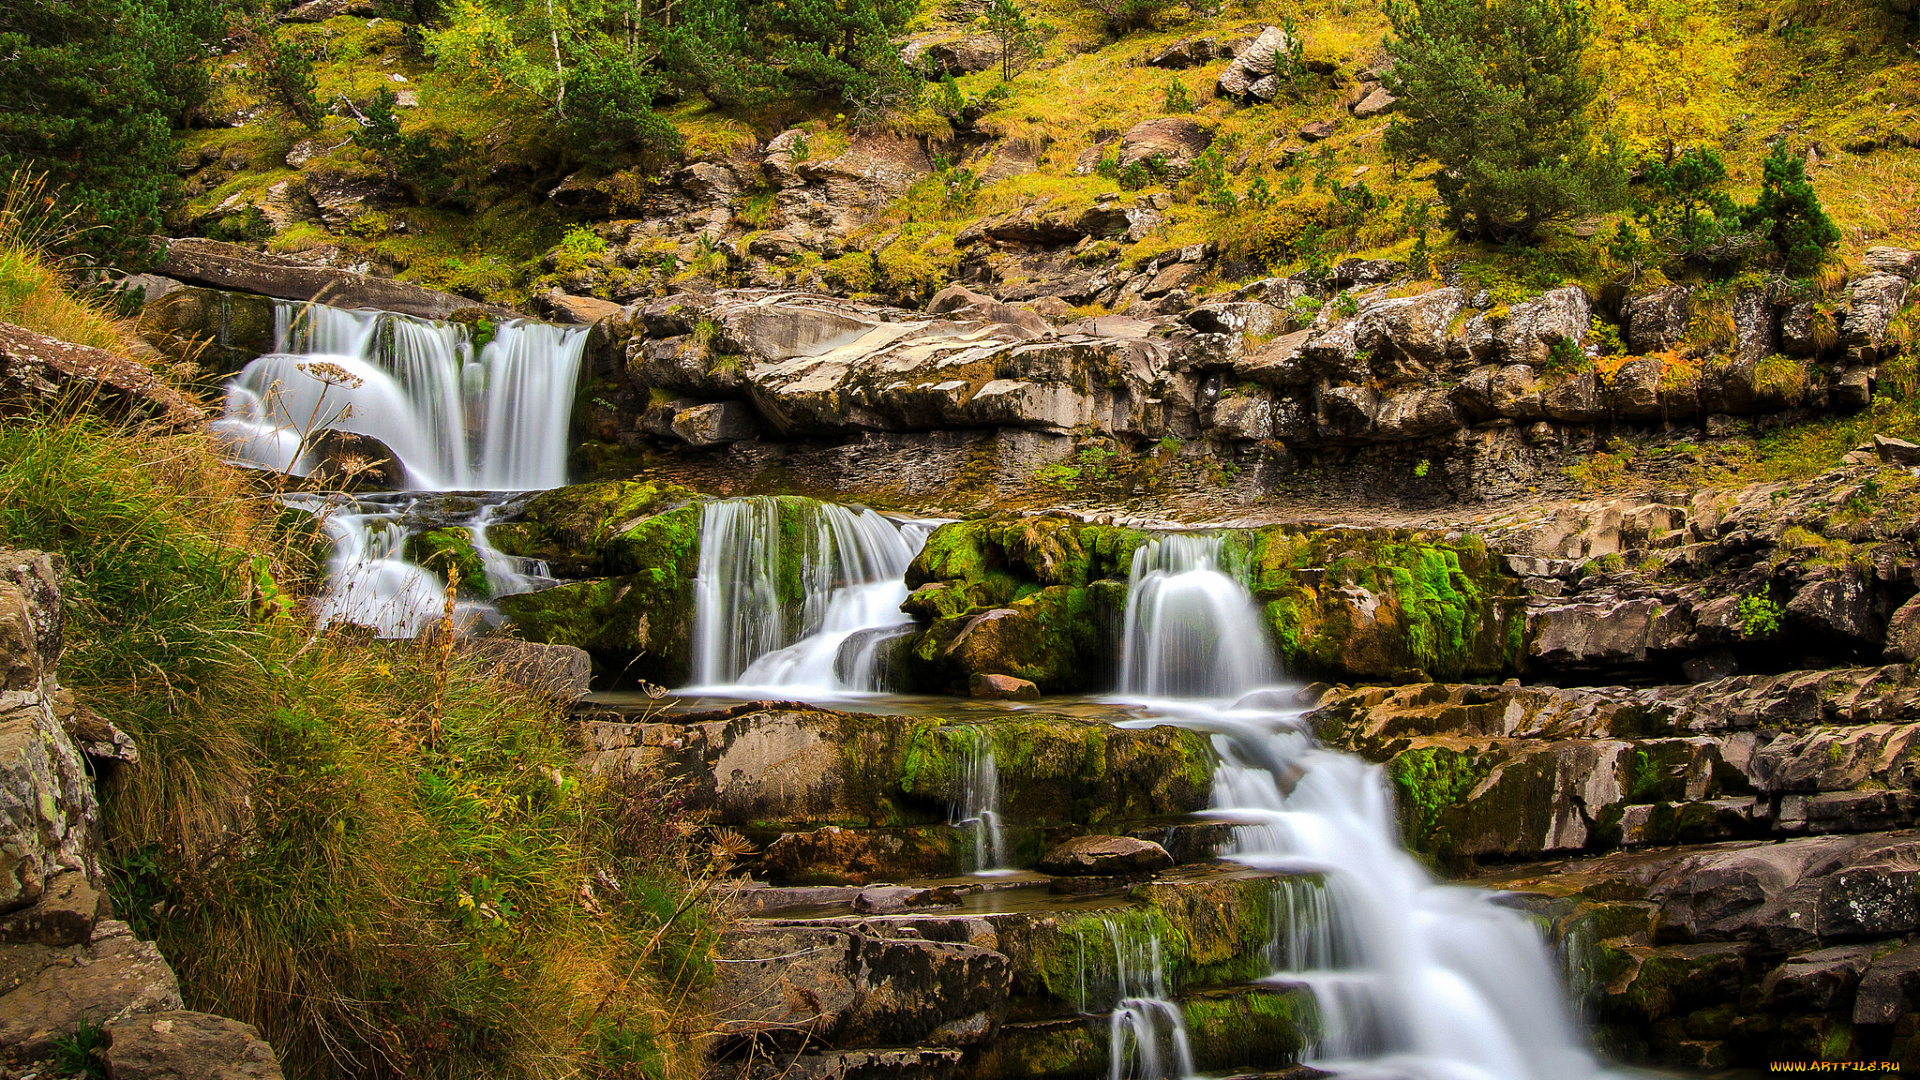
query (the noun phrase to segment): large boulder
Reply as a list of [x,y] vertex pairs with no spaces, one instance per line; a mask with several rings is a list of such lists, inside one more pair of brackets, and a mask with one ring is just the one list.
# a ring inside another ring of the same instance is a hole
[[477,305],[469,298],[355,272],[302,263],[289,258],[255,252],[228,243],[195,238],[169,240],[159,272],[182,281],[218,289],[234,289],[283,299],[318,302],[343,307],[389,310],[428,319],[445,319],[458,310],[480,306],[495,318],[517,318],[520,313],[495,305]]
[[1174,860],[1161,845],[1150,841],[1122,836],[1084,836],[1070,840],[1046,851],[1036,868],[1048,874],[1114,876],[1150,874],[1172,867]]
[[1121,138],[1118,161],[1121,168],[1158,157],[1171,170],[1182,171],[1212,143],[1212,132],[1189,116],[1172,116],[1143,121],[1129,129]]
[[126,923],[101,919],[88,944],[54,950],[40,945],[0,945],[0,973],[7,979],[0,995],[0,1045],[35,1057],[50,1051],[56,1039],[69,1036],[83,1025],[106,1019],[168,1012],[183,1007],[176,977],[153,943],[135,939]]
[[1904,304],[1912,284],[1908,278],[1888,273],[1873,273],[1855,277],[1847,283],[1847,311],[1842,326],[1841,345],[1847,350],[1849,358],[1857,362],[1872,363],[1880,358],[1888,328]]
[[1254,40],[1240,48],[1233,62],[1228,65],[1217,80],[1216,91],[1222,97],[1251,98],[1271,102],[1279,90],[1273,77],[1276,66],[1276,56],[1287,51],[1293,42],[1281,28],[1268,26]]
[[116,418],[152,421],[172,430],[196,430],[206,425],[207,413],[143,365],[102,349],[71,343],[7,323],[0,323],[0,413],[31,413],[73,406]]
[[1669,286],[1625,299],[1622,305],[1623,336],[1630,351],[1639,355],[1661,352],[1678,344],[1685,337],[1691,313],[1690,299],[1691,291],[1683,286]]

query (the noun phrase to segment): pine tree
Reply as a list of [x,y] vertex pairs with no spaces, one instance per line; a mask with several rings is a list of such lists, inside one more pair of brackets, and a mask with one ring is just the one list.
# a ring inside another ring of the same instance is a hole
[[1446,223],[1465,236],[1494,240],[1530,237],[1544,223],[1604,208],[1618,199],[1625,179],[1616,148],[1595,133],[1590,116],[1600,82],[1582,63],[1592,26],[1580,0],[1394,0],[1389,9],[1393,32],[1386,45],[1392,63],[1382,82],[1400,101],[1400,112],[1387,136],[1387,149],[1403,159],[1431,159],[1443,166],[1434,181],[1446,208]]
[[1839,241],[1842,233],[1824,210],[1806,174],[1804,160],[1791,152],[1783,140],[1764,161],[1762,188],[1757,201],[1745,210],[1746,224],[1766,237],[1790,273],[1804,273],[1819,263],[1827,249]]

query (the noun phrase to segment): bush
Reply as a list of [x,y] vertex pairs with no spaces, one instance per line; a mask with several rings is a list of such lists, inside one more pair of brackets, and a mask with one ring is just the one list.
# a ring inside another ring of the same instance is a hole
[[1756,203],[1744,211],[1745,224],[1764,237],[1789,272],[1798,274],[1808,272],[1824,258],[1825,251],[1839,241],[1841,232],[1824,210],[1806,174],[1804,159],[1792,154],[1783,139],[1764,161],[1762,188]]
[[1754,594],[1742,597],[1735,612],[1742,636],[1750,638],[1768,637],[1779,631],[1783,612],[1769,597],[1762,594]]
[[684,141],[675,127],[649,107],[663,85],[660,78],[646,74],[628,57],[595,55],[580,64],[568,75],[567,92],[568,115],[561,128],[569,150],[579,161],[611,170],[633,156],[655,167],[678,156]]
[[353,144],[372,153],[391,181],[407,186],[417,202],[431,204],[444,201],[454,186],[453,164],[471,154],[473,148],[464,137],[456,135],[443,145],[424,132],[403,134],[395,107],[398,98],[389,90],[381,88],[363,108],[363,123],[353,134]]
[[1421,109],[1400,112],[1387,134],[1387,150],[1404,159],[1432,159],[1443,167],[1435,175],[1436,188],[1447,208],[1446,223],[1466,237],[1497,240],[1531,237],[1545,223],[1605,208],[1617,200],[1625,182],[1617,148],[1595,139],[1590,116],[1601,82],[1582,65],[1592,26],[1581,0],[1397,0],[1389,8],[1393,31],[1386,48],[1393,64],[1383,72],[1383,86],[1401,100],[1421,103]]

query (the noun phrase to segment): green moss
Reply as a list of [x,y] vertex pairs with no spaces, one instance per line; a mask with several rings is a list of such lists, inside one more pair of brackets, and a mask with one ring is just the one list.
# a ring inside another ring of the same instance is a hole
[[1450,811],[1465,805],[1466,796],[1490,774],[1494,762],[1482,753],[1443,746],[1409,748],[1394,756],[1387,764],[1387,774],[1393,780],[1404,833],[1409,845],[1423,852],[1440,853],[1449,843],[1441,829],[1443,818]]
[[1311,999],[1303,990],[1272,990],[1243,991],[1189,998],[1182,1006],[1197,1069],[1209,1073],[1262,1069],[1296,1062],[1304,1043],[1300,1019],[1314,1015]]
[[408,560],[443,577],[449,569],[457,571],[460,591],[484,598],[492,596],[483,561],[472,543],[472,535],[467,529],[454,527],[430,530],[410,537],[405,548]]

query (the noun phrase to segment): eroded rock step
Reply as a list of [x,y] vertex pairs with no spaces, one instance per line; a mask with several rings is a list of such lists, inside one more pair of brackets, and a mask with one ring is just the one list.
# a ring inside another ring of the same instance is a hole
[[1434,685],[1326,690],[1308,720],[1328,745],[1387,763],[1408,844],[1451,864],[1675,843],[1822,834],[1861,834],[1912,825],[1920,808],[1920,675],[1908,664],[1728,677],[1689,686],[1584,688]]
[[1134,835],[1156,840],[1185,862],[1213,857],[1225,829],[1185,817],[1207,806],[1213,754],[1201,735],[1175,728],[1123,729],[1103,722],[1035,712],[964,725],[940,718],[837,712],[789,702],[755,702],[715,711],[632,724],[612,714],[590,714],[583,767],[594,772],[658,773],[688,780],[689,810],[714,824],[736,828],[765,849],[754,869],[775,884],[856,884],[955,875],[967,869],[969,838],[948,824],[962,798],[967,756],[986,738],[995,748],[1009,861],[1031,866],[1052,843],[1088,832]]
[[1314,1018],[1310,995],[1299,988],[1258,984],[1280,961],[1270,943],[1289,911],[1325,908],[1288,903],[1289,891],[1320,888],[1318,877],[1273,875],[1226,864],[1177,868],[1131,889],[1100,896],[1052,896],[1037,879],[987,883],[962,895],[956,882],[911,883],[920,903],[966,898],[930,911],[885,915],[857,915],[852,906],[877,889],[762,889],[766,917],[744,920],[722,939],[713,1008],[726,1043],[714,1076],[757,1077],[767,1061],[783,1061],[809,1076],[881,1076],[879,1053],[910,1056],[885,1058],[888,1075],[1074,1078],[1108,1076],[1110,1008],[1119,997],[1140,992],[1118,970],[1124,962],[1138,980],[1141,966],[1158,958],[1190,1035],[1198,1068],[1211,1073],[1256,1072],[1296,1064]]
[[1905,1076],[1920,1073],[1920,945],[1910,943],[1920,927],[1920,832],[1904,831],[1857,836],[1829,836],[1673,848],[1510,868],[1482,882],[1514,891],[1513,901],[1553,920],[1554,935],[1581,963],[1577,982],[1604,1049],[1617,1060],[1692,1065],[1702,1068],[1761,1067],[1774,1060],[1901,1061]]

